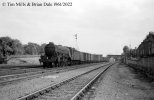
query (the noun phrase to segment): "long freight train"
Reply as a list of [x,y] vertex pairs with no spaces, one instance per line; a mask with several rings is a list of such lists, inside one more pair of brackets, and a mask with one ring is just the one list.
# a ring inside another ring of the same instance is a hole
[[90,63],[99,62],[104,61],[104,57],[103,59],[102,55],[92,54],[84,52],[79,51],[74,48],[70,47],[69,47],[58,45],[53,44],[55,43],[49,42],[50,43],[46,45],[44,49],[45,53],[44,55],[41,55],[40,59],[39,59],[41,63],[43,63],[44,68],[47,67],[58,66],[62,66],[75,64]]

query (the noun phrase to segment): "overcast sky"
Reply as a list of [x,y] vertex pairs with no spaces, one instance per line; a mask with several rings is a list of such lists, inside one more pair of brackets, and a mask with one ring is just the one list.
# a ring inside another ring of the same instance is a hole
[[[30,42],[34,42],[39,44],[43,43],[47,43],[51,41],[57,44],[65,45],[66,46],[79,47],[79,50],[91,53],[96,53],[105,55],[110,54],[121,54],[124,44],[133,47],[138,46],[147,35],[149,31],[154,31],[154,0],[60,0],[32,0],[35,2],[58,2],[56,1],[63,2],[72,2],[72,6],[66,7],[63,6],[59,7],[52,6],[48,7],[43,6],[41,7],[14,7],[2,6],[3,1],[7,2],[7,1],[15,3],[19,1],[28,2],[27,0],[0,0],[0,36],[10,36],[11,38],[18,39],[24,44]],[[78,34],[77,45],[75,39],[74,34]]]

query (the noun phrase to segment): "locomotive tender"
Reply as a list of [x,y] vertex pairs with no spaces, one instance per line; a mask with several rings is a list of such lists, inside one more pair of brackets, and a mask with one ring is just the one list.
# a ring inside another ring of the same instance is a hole
[[92,54],[84,52],[79,51],[74,48],[70,47],[63,46],[59,45],[56,45],[52,42],[48,42],[50,43],[46,45],[44,49],[45,53],[44,55],[41,55],[40,59],[39,59],[42,64],[43,62],[43,66],[44,68],[46,67],[59,66],[63,66],[75,64],[89,63],[100,62],[104,60],[105,59],[101,56],[103,55]]

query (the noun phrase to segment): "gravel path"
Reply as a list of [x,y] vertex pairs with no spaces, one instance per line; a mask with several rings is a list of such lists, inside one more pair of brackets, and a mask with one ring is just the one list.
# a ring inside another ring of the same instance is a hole
[[[15,84],[11,84],[4,86],[0,86],[0,100],[14,100],[20,97],[33,92],[38,90],[49,85],[56,83],[64,79],[72,77],[78,75],[87,71],[95,68],[101,66],[99,65],[94,65],[96,66],[86,67],[88,68],[83,68],[71,71],[66,72],[53,75],[50,75],[39,78],[37,78],[30,80],[26,80],[26,81]],[[100,64],[103,65],[105,64]]]
[[154,82],[151,82],[144,78],[140,75],[134,72],[131,68],[127,67],[124,65],[118,65],[113,67],[112,67],[110,71],[106,74],[104,78],[99,85],[94,94],[95,94],[95,97],[90,99],[91,100],[125,100],[154,100]]

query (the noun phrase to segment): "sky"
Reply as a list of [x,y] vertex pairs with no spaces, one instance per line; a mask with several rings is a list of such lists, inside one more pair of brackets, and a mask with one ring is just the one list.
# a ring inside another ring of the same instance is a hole
[[[0,0],[0,37],[4,36],[8,36],[14,39],[18,39],[24,44],[31,42],[37,43],[39,44],[53,42],[56,44],[78,48],[81,51],[98,54],[101,54],[105,56],[108,54],[120,54],[123,52],[122,48],[126,45],[132,48],[137,47],[143,40],[150,31],[154,31],[154,0]],[[61,2],[59,3],[67,2],[72,3],[72,6],[43,6],[45,5],[39,6],[16,6],[18,5],[12,6],[8,5],[8,2],[15,4],[21,2],[26,3],[44,3],[44,2],[53,4],[55,2]],[[76,42],[74,34],[79,34]]]

